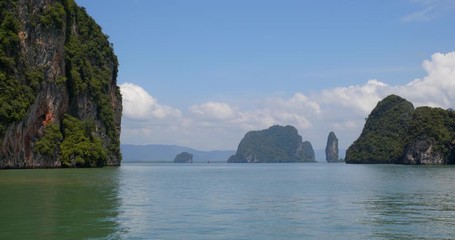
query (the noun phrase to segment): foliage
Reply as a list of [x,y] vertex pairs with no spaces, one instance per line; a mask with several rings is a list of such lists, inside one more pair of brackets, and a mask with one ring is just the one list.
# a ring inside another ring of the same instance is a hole
[[412,121],[406,134],[405,141],[407,145],[412,145],[415,141],[424,140],[435,143],[433,150],[440,153],[448,158],[453,146],[453,140],[455,140],[455,112],[446,110],[440,108],[420,107],[415,110]]
[[12,10],[16,8],[17,1],[12,1],[0,0],[0,136],[3,136],[7,126],[11,123],[20,120],[25,117],[27,109],[33,101],[34,97],[33,89],[28,85],[21,82],[17,77],[17,65],[20,59],[19,52],[19,40],[18,33],[20,23],[14,15]]
[[403,137],[406,133],[410,124],[414,110],[413,104],[396,95],[390,95],[378,103],[371,113],[366,121],[364,128],[360,136],[348,149],[346,153],[346,162],[351,163],[394,163],[400,159],[404,146],[404,141]]
[[58,125],[56,124],[50,124],[45,127],[44,132],[44,136],[35,142],[34,149],[34,151],[46,156],[55,156],[58,151],[60,147],[60,144],[63,138],[63,136]]
[[88,122],[81,121],[76,118],[66,114],[63,122],[64,134],[64,139],[60,146],[62,166],[67,167],[102,167],[107,159],[107,153],[102,144],[101,139],[93,135],[94,126]]
[[66,13],[64,8],[62,4],[58,2],[53,3],[53,4],[46,6],[42,15],[40,19],[41,23],[47,28],[53,28],[62,29],[64,25],[64,21]]

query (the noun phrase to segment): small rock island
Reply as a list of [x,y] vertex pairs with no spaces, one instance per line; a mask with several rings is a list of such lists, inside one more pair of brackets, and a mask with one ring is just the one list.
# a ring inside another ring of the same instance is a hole
[[339,158],[338,139],[333,131],[331,131],[328,136],[327,141],[327,143],[325,151],[326,157],[326,161],[330,163],[339,162],[344,162],[344,160],[342,160]]
[[193,154],[187,152],[183,152],[178,154],[177,154],[173,161],[175,163],[193,163]]
[[282,126],[276,125],[267,129],[258,131],[251,131],[246,134],[239,144],[236,154],[231,156],[228,161],[228,163],[265,163],[314,162],[315,158],[314,151],[310,142],[302,142],[302,138],[295,127],[291,126]]
[[387,163],[421,165],[436,165],[455,164],[455,112],[450,109],[446,110],[441,108],[423,107],[414,108],[412,103],[396,95],[390,95],[378,103],[368,117],[362,132],[358,139],[346,150],[346,163]]

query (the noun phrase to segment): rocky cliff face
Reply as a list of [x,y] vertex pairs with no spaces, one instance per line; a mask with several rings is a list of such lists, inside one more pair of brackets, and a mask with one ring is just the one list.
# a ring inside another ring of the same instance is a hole
[[116,82],[118,62],[106,35],[102,33],[101,29],[89,15],[72,0],[0,0],[0,36],[0,80],[0,168],[38,168],[63,167],[118,166],[121,159],[119,140],[122,105],[120,92]]
[[291,126],[285,126],[285,127],[276,125],[264,130],[248,132],[239,144],[236,154],[230,157],[228,161],[230,163],[254,163],[277,162],[310,162],[314,161],[314,152],[309,142],[305,143],[302,142],[302,138],[298,133],[296,128]]
[[184,152],[177,154],[173,161],[175,163],[192,163],[193,161],[193,155],[187,152]]
[[368,118],[361,135],[349,148],[346,154],[346,163],[389,163],[422,165],[437,164],[455,164],[455,112],[452,110],[446,110],[439,108],[423,107],[419,107],[414,110],[411,103],[397,96],[392,95],[379,102]]
[[418,107],[415,111],[407,133],[404,138],[406,144],[404,149],[402,159],[397,163],[410,164],[420,164],[424,165],[437,164],[455,164],[455,112],[438,108],[424,107]]
[[340,160],[339,158],[338,139],[333,131],[331,131],[328,136],[327,141],[326,149],[325,150],[326,158],[327,162],[337,162]]

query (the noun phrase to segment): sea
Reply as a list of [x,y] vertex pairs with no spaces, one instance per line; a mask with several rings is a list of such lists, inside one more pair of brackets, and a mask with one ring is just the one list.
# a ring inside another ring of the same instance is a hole
[[70,169],[0,170],[0,239],[227,239],[258,239],[262,240],[295,239],[455,239],[455,166],[355,165],[319,162],[320,163],[252,164],[203,163],[191,164],[153,163],[125,163],[119,168]]

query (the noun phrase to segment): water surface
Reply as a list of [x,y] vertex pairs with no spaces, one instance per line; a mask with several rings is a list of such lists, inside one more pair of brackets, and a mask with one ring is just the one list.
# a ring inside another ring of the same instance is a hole
[[88,169],[20,170],[0,171],[0,239],[451,239],[455,238],[455,168],[450,166],[350,165],[340,164],[314,163],[308,164],[125,164],[119,168]]

